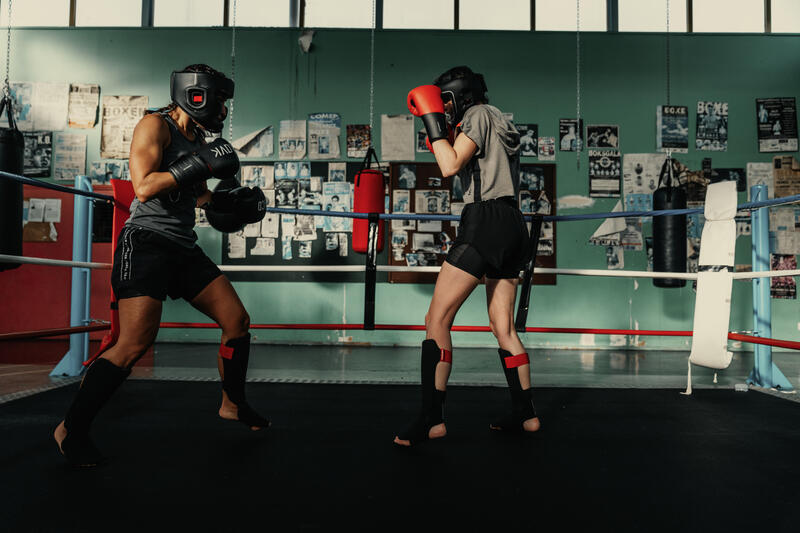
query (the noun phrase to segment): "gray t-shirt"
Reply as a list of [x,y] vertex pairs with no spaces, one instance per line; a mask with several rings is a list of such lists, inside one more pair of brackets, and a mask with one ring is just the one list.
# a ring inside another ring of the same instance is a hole
[[470,107],[465,113],[461,125],[461,131],[477,145],[477,151],[471,160],[458,174],[464,186],[464,201],[467,203],[509,196],[516,198],[519,190],[519,163],[520,135],[513,123],[506,119],[498,108],[487,104],[481,104]]
[[[190,185],[164,193],[143,203],[134,198],[130,208],[131,215],[125,225],[133,225],[156,232],[181,245],[190,248],[195,246],[197,237],[194,231],[195,219],[195,210],[198,194],[198,187]],[[192,141],[183,136],[170,116],[165,113],[161,115],[168,125],[170,133],[170,143],[163,151],[159,172],[166,172],[171,164],[184,154],[192,152],[203,144],[200,134]]]

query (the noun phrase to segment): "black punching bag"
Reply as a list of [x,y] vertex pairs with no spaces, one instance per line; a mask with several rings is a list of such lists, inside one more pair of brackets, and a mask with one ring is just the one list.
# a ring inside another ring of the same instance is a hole
[[[686,272],[687,260],[687,240],[686,215],[675,215],[671,216],[653,216],[653,271],[658,272]],[[687,205],[687,194],[684,188],[673,186],[672,171],[672,159],[668,156],[662,168],[659,180],[659,186],[653,194],[653,211],[680,209],[685,209]],[[653,278],[654,286],[669,288],[682,287],[686,285],[686,280],[670,278]]]
[[[22,228],[23,206],[22,183],[4,178],[0,178],[0,254],[15,255],[22,255]],[[13,112],[10,98],[4,97],[0,102],[0,115],[5,107],[7,112],[9,128],[0,128],[0,171],[21,175],[23,171],[24,143],[23,136],[14,123]],[[18,267],[20,263],[6,263],[0,262],[0,271]]]

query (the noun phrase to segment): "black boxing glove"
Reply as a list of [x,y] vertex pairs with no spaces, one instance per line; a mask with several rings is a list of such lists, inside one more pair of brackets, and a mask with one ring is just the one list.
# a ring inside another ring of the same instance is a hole
[[239,160],[231,144],[223,138],[219,138],[199,148],[193,153],[187,154],[179,158],[168,167],[168,171],[173,175],[179,187],[190,185],[204,181],[213,176],[223,180],[234,177],[240,168]]
[[206,216],[211,226],[220,231],[226,233],[241,231],[246,225],[261,221],[266,213],[266,199],[262,190],[257,187],[242,187],[236,179],[221,180],[212,193],[210,201],[206,207]]

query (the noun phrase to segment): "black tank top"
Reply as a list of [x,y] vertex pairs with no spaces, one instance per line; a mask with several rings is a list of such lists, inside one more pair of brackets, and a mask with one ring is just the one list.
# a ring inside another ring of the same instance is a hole
[[[144,228],[159,233],[177,243],[190,248],[195,246],[197,237],[194,231],[195,219],[195,210],[199,189],[198,185],[191,185],[166,192],[143,203],[134,198],[130,208],[131,214],[126,224]],[[204,143],[197,132],[195,140],[191,141],[182,134],[172,118],[166,113],[159,114],[166,121],[170,132],[170,144],[164,148],[159,171],[166,172],[169,166],[180,157],[195,150]]]

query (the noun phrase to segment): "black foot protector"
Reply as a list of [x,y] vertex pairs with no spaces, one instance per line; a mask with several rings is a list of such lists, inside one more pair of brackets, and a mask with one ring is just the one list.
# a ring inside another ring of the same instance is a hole
[[238,408],[238,420],[249,427],[257,427],[266,428],[270,426],[270,421],[256,413],[247,403],[245,395],[245,384],[249,359],[250,335],[249,333],[241,337],[229,340],[220,346],[219,353],[222,359],[224,375],[223,388],[229,398]]
[[83,379],[79,390],[65,417],[64,424],[67,434],[60,446],[60,450],[69,462],[76,466],[95,466],[102,463],[104,458],[94,445],[89,437],[89,431],[91,423],[99,411],[111,396],[130,374],[130,369],[118,367],[106,359],[100,357],[88,369]]
[[435,388],[435,371],[439,362],[452,363],[452,354],[449,350],[440,349],[433,339],[428,339],[422,342],[421,359],[421,375],[422,405],[419,415],[407,429],[398,435],[399,439],[409,441],[412,446],[429,438],[430,429],[434,426],[443,423],[444,405],[447,391],[441,391]]
[[510,391],[512,403],[512,411],[500,419],[491,423],[490,428],[495,430],[512,431],[524,431],[523,422],[537,416],[532,399],[532,388],[522,390],[519,378],[518,367],[530,363],[527,353],[512,355],[507,351],[500,349],[498,351]]

